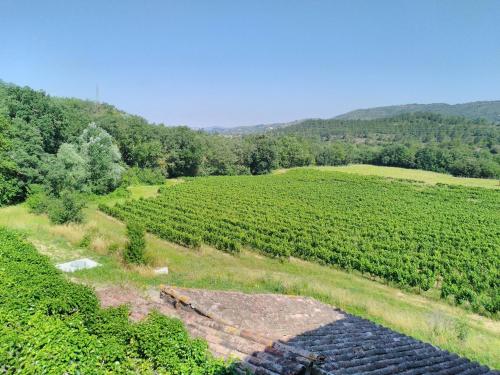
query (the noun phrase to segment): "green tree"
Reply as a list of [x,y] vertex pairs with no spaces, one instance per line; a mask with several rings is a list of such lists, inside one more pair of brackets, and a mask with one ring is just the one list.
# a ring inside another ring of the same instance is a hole
[[22,120],[38,131],[42,139],[44,151],[48,153],[55,153],[58,149],[60,144],[64,142],[63,135],[63,129],[68,126],[64,117],[58,106],[54,104],[50,97],[42,91],[35,91],[28,87],[20,87],[11,85],[7,87],[7,109],[9,117]]
[[97,194],[103,194],[111,191],[119,185],[124,168],[121,164],[121,155],[110,134],[96,125],[95,123],[91,123],[82,133],[78,140],[79,151],[81,155],[86,161],[88,170],[88,185],[91,191]]
[[87,161],[78,151],[77,146],[72,144],[62,144],[56,156],[50,164],[49,170],[47,174],[45,182],[50,193],[58,197],[61,191],[66,190],[84,192],[89,190],[87,183],[90,173]]
[[265,174],[270,172],[277,166],[278,156],[275,141],[271,138],[265,135],[261,135],[249,139],[251,143],[251,147],[249,149],[249,153],[247,158],[247,162],[250,169],[251,174],[256,175]]
[[245,173],[245,167],[239,161],[239,157],[235,145],[235,143],[226,141],[228,140],[223,137],[219,136],[215,136],[211,137],[205,137],[203,147],[203,157],[199,173],[201,175],[235,175]]
[[446,171],[446,166],[449,165],[449,159],[450,157],[447,151],[441,147],[434,145],[430,145],[419,149],[415,154],[415,167],[419,169],[429,170],[431,171],[442,172]]
[[286,136],[279,139],[277,143],[278,161],[280,167],[287,168],[303,166],[310,165],[313,161],[313,157],[311,151],[310,153],[309,144],[303,140],[297,138],[293,136]]
[[328,144],[320,148],[319,152],[317,154],[315,159],[317,165],[343,165],[348,163],[348,157],[344,146],[338,143]]
[[414,155],[410,149],[404,145],[398,144],[388,145],[382,149],[379,155],[378,162],[382,165],[410,168],[414,167]]
[[164,153],[162,143],[158,140],[153,140],[155,141],[150,141],[139,143],[134,147],[132,152],[133,156],[134,164],[141,168],[156,168],[161,167],[165,165],[164,158],[165,154]]
[[179,127],[173,131],[173,133],[168,135],[164,142],[164,146],[167,152],[167,165],[168,175],[172,177],[185,176],[196,176],[202,161],[202,152],[201,141],[199,135],[186,127]]
[[23,183],[18,179],[17,172],[17,166],[9,156],[9,152],[11,149],[11,143],[9,140],[9,135],[10,123],[7,118],[0,116],[0,206],[14,202],[22,198],[23,192]]
[[60,193],[58,198],[50,197],[47,206],[47,213],[51,222],[55,224],[63,224],[71,222],[79,223],[84,220],[83,209],[85,206],[85,202],[77,192],[69,190],[64,190]]
[[43,149],[43,140],[38,129],[34,127],[22,120],[17,118],[12,121],[11,131],[8,133],[11,140],[11,146],[9,152],[9,156],[13,162],[17,165],[20,177],[26,185],[42,182],[44,173],[46,154]]

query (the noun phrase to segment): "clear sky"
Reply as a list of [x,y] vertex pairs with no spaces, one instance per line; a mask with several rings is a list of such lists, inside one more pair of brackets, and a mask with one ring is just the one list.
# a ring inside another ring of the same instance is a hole
[[500,0],[342,0],[308,1],[282,0],[210,0],[196,1],[110,0],[52,1],[0,0],[0,79],[46,91],[52,95],[94,99],[98,84],[101,99],[129,112],[142,115],[150,121],[195,126],[230,126],[280,122],[311,117],[330,117],[352,109],[391,104],[442,102],[452,103],[500,99]]

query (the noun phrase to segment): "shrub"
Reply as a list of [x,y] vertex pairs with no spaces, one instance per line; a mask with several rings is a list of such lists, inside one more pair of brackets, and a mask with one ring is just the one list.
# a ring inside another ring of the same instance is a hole
[[141,264],[145,264],[144,248],[145,250],[145,231],[144,227],[136,222],[129,222],[127,225],[127,234],[129,241],[125,249],[123,256],[126,263]]
[[78,223],[82,222],[84,218],[83,209],[85,207],[85,203],[80,194],[66,190],[61,193],[59,198],[51,198],[48,204],[47,211],[50,221],[55,224],[63,224],[71,222]]
[[86,233],[81,240],[78,245],[80,247],[84,248],[88,248],[90,245],[92,240],[92,236],[90,233]]
[[460,317],[455,323],[455,328],[456,334],[458,339],[463,342],[464,341],[468,338],[470,332],[470,328],[467,323],[467,321],[464,317]]
[[126,186],[143,184],[148,185],[159,185],[165,183],[165,176],[161,170],[156,168],[144,168],[132,167],[127,170],[124,174],[122,178],[122,185]]
[[0,320],[0,372],[8,374],[21,373],[32,374],[219,374],[226,374],[230,371],[225,363],[212,357],[204,341],[191,339],[180,321],[156,314],[137,324],[129,322],[127,308],[123,307],[101,310],[94,292],[88,287],[67,281],[45,256],[39,254],[35,248],[12,232],[0,228]]
[[46,213],[48,209],[49,199],[49,198],[46,193],[42,192],[36,192],[38,193],[31,194],[26,201],[29,211],[35,214],[41,214]]

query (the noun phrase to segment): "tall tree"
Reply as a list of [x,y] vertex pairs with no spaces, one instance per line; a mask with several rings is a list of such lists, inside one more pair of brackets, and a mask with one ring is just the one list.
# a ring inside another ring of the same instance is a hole
[[247,160],[251,173],[255,175],[264,174],[268,173],[277,166],[278,155],[276,145],[274,139],[264,135],[260,135],[249,139],[251,143]]
[[310,165],[313,161],[313,157],[308,143],[303,140],[293,136],[286,136],[281,138],[277,142],[278,162],[280,167],[289,168]]
[[186,127],[180,127],[176,129],[164,139],[164,146],[166,149],[167,155],[168,175],[172,177],[185,176],[196,176],[202,161],[202,152],[201,141],[198,134]]
[[79,152],[86,161],[88,168],[88,183],[92,192],[99,194],[107,193],[117,187],[120,181],[124,168],[121,164],[121,155],[110,134],[96,125],[95,123],[91,123],[83,132],[79,139]]
[[70,144],[62,144],[56,156],[50,164],[50,167],[46,177],[46,183],[48,188],[48,192],[55,196],[59,196],[63,190],[83,192],[87,192],[91,189],[87,185],[87,181],[90,175],[89,166],[85,157],[80,154],[76,145]]
[[22,198],[23,192],[23,183],[18,179],[17,172],[17,166],[9,156],[9,152],[11,148],[11,144],[9,140],[9,135],[10,123],[8,119],[0,115],[0,206],[14,202]]

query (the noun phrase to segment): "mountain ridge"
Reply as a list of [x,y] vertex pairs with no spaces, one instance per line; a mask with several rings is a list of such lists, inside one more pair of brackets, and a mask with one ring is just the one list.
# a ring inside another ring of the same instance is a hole
[[456,104],[438,103],[421,104],[415,103],[399,105],[381,106],[354,110],[334,117],[336,119],[354,119],[358,120],[367,119],[367,120],[394,116],[405,113],[420,112],[428,112],[435,113],[447,116],[460,116],[472,119],[476,119],[483,118],[492,122],[500,122],[500,99],[493,101],[479,101],[460,103]]
[[325,119],[313,118],[307,118],[288,122],[245,126],[240,126],[232,128],[205,128],[206,131],[230,135],[243,135],[248,134],[263,133],[277,129],[299,124],[313,120],[370,120],[393,117],[404,114],[409,113],[425,112],[439,114],[445,116],[456,116],[474,120],[479,119],[483,119],[495,123],[500,123],[500,100],[494,100],[492,101],[478,101],[454,104],[440,103],[419,104],[415,103],[396,105],[374,107],[358,109]]

